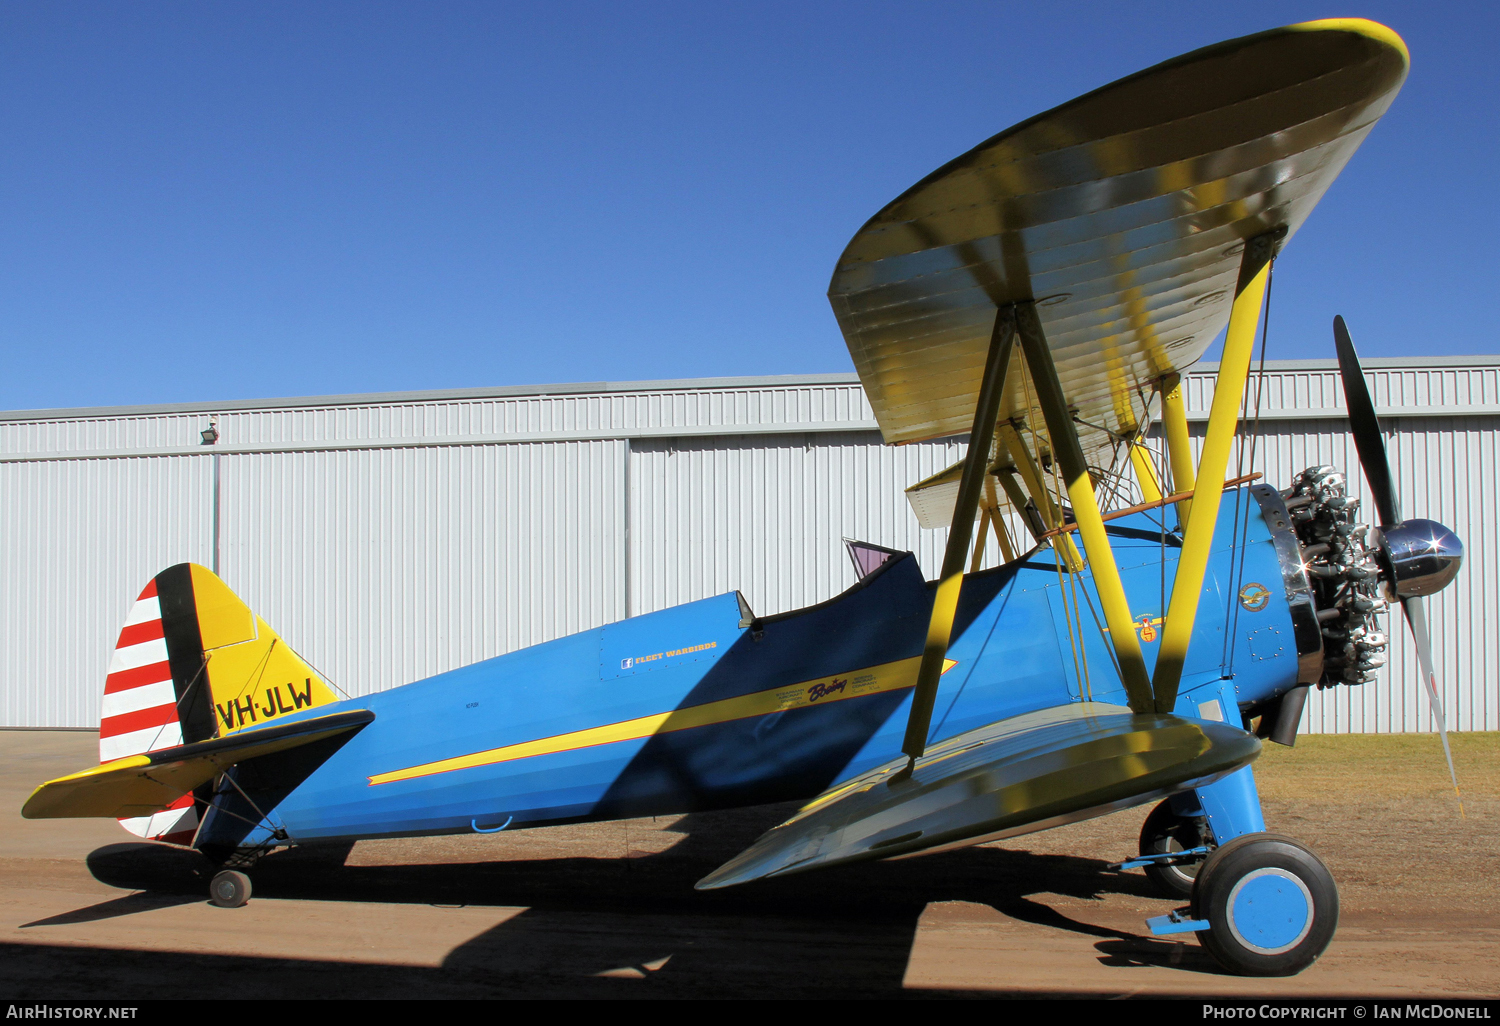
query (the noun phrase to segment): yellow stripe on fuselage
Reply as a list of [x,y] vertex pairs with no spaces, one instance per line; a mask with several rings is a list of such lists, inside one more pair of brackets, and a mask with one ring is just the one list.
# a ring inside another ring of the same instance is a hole
[[[914,686],[920,657],[911,658],[732,698],[511,745],[370,776],[369,783],[375,785],[538,756],[644,738],[661,733],[667,733],[908,688]],[[957,663],[944,659],[944,673]]]

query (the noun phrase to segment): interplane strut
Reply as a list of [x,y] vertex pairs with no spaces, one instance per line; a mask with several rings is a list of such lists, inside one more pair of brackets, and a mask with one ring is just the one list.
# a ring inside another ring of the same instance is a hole
[[902,750],[913,761],[923,753],[944,659],[950,642],[975,515],[987,471],[991,447],[1016,334],[1016,309],[1010,304],[997,310],[994,326],[942,568],[929,625]]
[[1054,458],[1060,464],[1071,505],[1088,558],[1131,708],[1139,713],[1151,710],[1151,689],[1138,638],[1134,630],[1128,603],[1097,502],[1092,483],[1065,395],[1033,302],[1017,304],[1017,323],[1023,349],[1049,433]]
[[1176,702],[1216,526],[1229,455],[1236,431],[1271,261],[1278,243],[1287,233],[1284,227],[1255,237],[1245,242],[1236,294],[1231,311],[1209,419],[1194,484],[1195,493],[1191,503],[1152,682],[1157,712],[1171,712]]

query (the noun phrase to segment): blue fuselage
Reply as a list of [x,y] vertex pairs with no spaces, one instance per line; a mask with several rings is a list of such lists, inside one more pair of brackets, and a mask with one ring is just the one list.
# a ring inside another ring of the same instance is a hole
[[[441,833],[702,810],[808,798],[840,780],[898,756],[934,592],[909,554],[893,560],[850,590],[818,606],[747,622],[734,593],[632,618],[303,715],[369,708],[376,718],[325,757],[299,784],[273,792],[269,819],[293,842]],[[1028,711],[1086,700],[1126,704],[1090,573],[1062,574],[1046,547],[1011,564],[965,577],[949,660],[933,715],[932,739],[944,738]],[[1247,491],[1226,494],[1176,709],[1194,717],[1229,684],[1242,708],[1293,687],[1298,671],[1291,617],[1272,534]],[[1149,670],[1154,665],[1182,536],[1162,530],[1159,510],[1110,522],[1109,531]],[[247,833],[230,816],[211,816],[199,838],[250,845],[266,840],[266,827]]]

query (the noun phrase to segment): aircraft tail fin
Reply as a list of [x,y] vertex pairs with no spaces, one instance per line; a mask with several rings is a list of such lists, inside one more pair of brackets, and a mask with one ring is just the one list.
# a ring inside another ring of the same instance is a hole
[[[220,737],[274,721],[290,713],[339,700],[323,679],[209,569],[184,562],[161,572],[141,591],[122,628],[106,675],[100,726],[100,764]],[[193,794],[183,794],[172,807],[148,816],[120,819],[124,828],[144,838],[189,844],[199,824]]]

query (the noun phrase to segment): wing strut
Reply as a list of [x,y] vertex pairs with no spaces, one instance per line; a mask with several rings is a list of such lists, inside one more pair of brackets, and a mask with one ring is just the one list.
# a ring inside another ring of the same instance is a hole
[[1000,513],[995,487],[995,474],[992,467],[985,477],[985,499],[991,514],[990,522],[1005,562],[1009,563],[1015,560],[1016,556],[1011,544],[1008,530]]
[[[1173,493],[1192,492],[1196,486],[1189,429],[1187,424],[1185,404],[1182,394],[1180,375],[1173,373],[1164,378],[1161,386],[1163,432],[1167,441]],[[1185,525],[1189,518],[1192,500],[1182,500],[1176,505],[1179,523]]]
[[1009,500],[1022,518],[1028,531],[1035,541],[1040,542],[1048,529],[1033,504],[1029,504],[1027,496],[1017,479],[1014,468],[998,466],[992,470],[993,476],[998,479]]
[[1107,623],[1131,709],[1139,714],[1152,710],[1152,692],[1127,599],[1095,495],[1092,482],[1065,395],[1033,302],[1017,304],[1017,329],[1047,427],[1054,458],[1058,461]]
[[[1217,521],[1230,451],[1237,427],[1271,260],[1286,231],[1285,226],[1252,238],[1245,243],[1237,289],[1226,334],[1213,401],[1194,484],[1194,492],[1161,639],[1153,682],[1156,712],[1170,712],[1174,706],[1196,614]],[[1173,425],[1169,419],[1166,426],[1170,442]],[[1183,481],[1174,482],[1181,490]]]
[[1163,493],[1152,463],[1150,450],[1137,439],[1129,442],[1129,455],[1136,473],[1137,480],[1145,502],[1155,502],[1163,499]]
[[[1046,480],[1034,455],[1028,448],[1015,424],[1007,422],[998,426],[999,434],[1031,496],[1031,502],[1041,520],[1043,533],[1055,532],[1064,522],[1064,513],[1046,486]],[[1084,568],[1083,560],[1070,540],[1064,537],[1057,547],[1069,572],[1076,572]]]
[[912,762],[923,754],[938,686],[951,635],[977,509],[989,463],[989,457],[1005,383],[1012,356],[1016,330],[1016,307],[1007,303],[997,311],[945,553],[902,749]]

